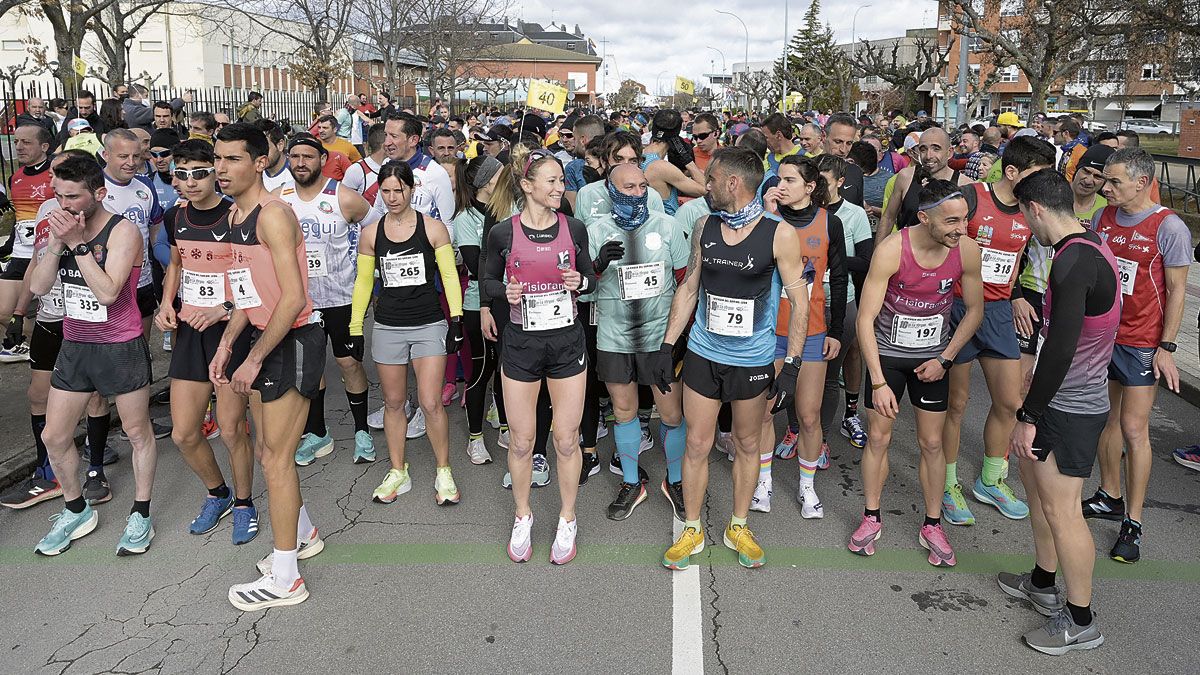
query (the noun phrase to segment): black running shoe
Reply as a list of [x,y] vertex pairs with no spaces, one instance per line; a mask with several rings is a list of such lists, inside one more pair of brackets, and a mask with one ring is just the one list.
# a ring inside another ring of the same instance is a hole
[[660,487],[663,494],[670,502],[672,506],[675,519],[681,522],[686,522],[685,510],[683,496],[682,481],[674,483],[669,483],[665,477]]
[[[120,460],[120,455],[111,441],[106,444],[103,457],[102,464],[106,466],[114,464]],[[82,460],[86,463],[90,463],[90,443],[85,439],[84,443],[80,448],[80,453]]]
[[647,496],[644,482],[634,484],[622,482],[617,496],[607,508],[607,517],[613,520],[620,521],[628,518],[639,504],[646,500]]
[[1136,563],[1140,558],[1140,539],[1142,532],[1141,526],[1128,519],[1124,519],[1116,542],[1110,552],[1110,557],[1114,560],[1126,563]]
[[1125,504],[1123,498],[1113,498],[1102,489],[1098,489],[1094,495],[1081,503],[1083,517],[1088,518],[1096,518],[1114,521],[1122,521],[1125,517]]
[[44,479],[36,474],[30,478],[17,484],[0,496],[0,505],[18,510],[30,507],[38,503],[59,497],[63,494],[59,482]]
[[88,472],[87,477],[82,490],[82,495],[90,505],[95,505],[109,501],[112,497],[109,484],[104,474],[93,470]]
[[586,484],[590,476],[597,475],[600,471],[600,461],[597,453],[592,453],[582,452],[582,464],[579,482],[579,485],[582,486]]

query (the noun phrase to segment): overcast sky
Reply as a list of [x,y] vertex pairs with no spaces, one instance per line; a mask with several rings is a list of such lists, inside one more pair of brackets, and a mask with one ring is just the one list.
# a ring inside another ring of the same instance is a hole
[[[746,49],[745,31],[735,18],[715,12],[719,9],[735,12],[745,23],[749,31],[749,61],[773,60],[782,55],[784,31],[784,0],[741,0],[735,3],[720,3],[708,0],[609,1],[565,4],[548,0],[514,0],[513,10],[526,21],[548,25],[552,19],[571,28],[577,23],[585,35],[596,41],[598,53],[606,51],[600,40],[607,39],[608,73],[599,76],[605,90],[615,90],[621,79],[636,78],[653,92],[659,82],[665,91],[675,73],[697,80],[703,73],[721,72],[722,58],[711,46],[724,53],[725,72],[731,72],[734,62],[743,62]],[[872,5],[859,11],[854,27],[856,39],[901,36],[906,29],[936,25],[937,7],[936,0],[826,0],[821,3],[822,20],[830,25],[839,44],[851,41],[852,18],[859,5]],[[788,32],[794,34],[810,4],[804,0],[792,0],[789,5]]]

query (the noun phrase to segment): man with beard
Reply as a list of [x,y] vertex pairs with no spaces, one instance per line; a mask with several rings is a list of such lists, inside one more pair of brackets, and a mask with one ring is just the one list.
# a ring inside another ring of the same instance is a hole
[[922,185],[930,179],[945,180],[957,185],[965,185],[971,181],[947,165],[952,151],[951,139],[941,127],[932,127],[921,133],[919,141],[913,149],[917,161],[897,174],[893,191],[882,214],[876,234],[876,247],[896,228],[900,229],[914,225],[918,222],[919,196]]

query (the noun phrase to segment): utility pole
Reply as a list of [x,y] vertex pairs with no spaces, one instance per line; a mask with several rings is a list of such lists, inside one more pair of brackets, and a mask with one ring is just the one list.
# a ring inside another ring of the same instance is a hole
[[961,31],[958,36],[959,42],[959,57],[957,79],[957,85],[956,128],[967,122],[967,73],[969,69],[969,40],[966,22],[966,16],[963,12],[960,16],[960,25]]
[[788,0],[784,0],[784,22],[783,45],[783,56],[780,85],[781,86],[780,93],[781,98],[780,105],[780,111],[786,114],[787,110],[788,89],[786,84],[787,80],[789,49],[789,35],[788,31],[789,15],[789,4]]

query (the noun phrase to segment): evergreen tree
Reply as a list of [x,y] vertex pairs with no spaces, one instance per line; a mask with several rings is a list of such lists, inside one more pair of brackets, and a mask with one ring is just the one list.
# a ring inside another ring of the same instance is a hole
[[803,94],[806,108],[817,108],[822,110],[839,109],[843,106],[843,90],[853,85],[848,63],[841,51],[837,48],[831,28],[820,21],[820,0],[813,0],[805,14],[800,27],[790,41],[786,72],[782,57],[775,63],[775,79],[784,78],[789,90]]

